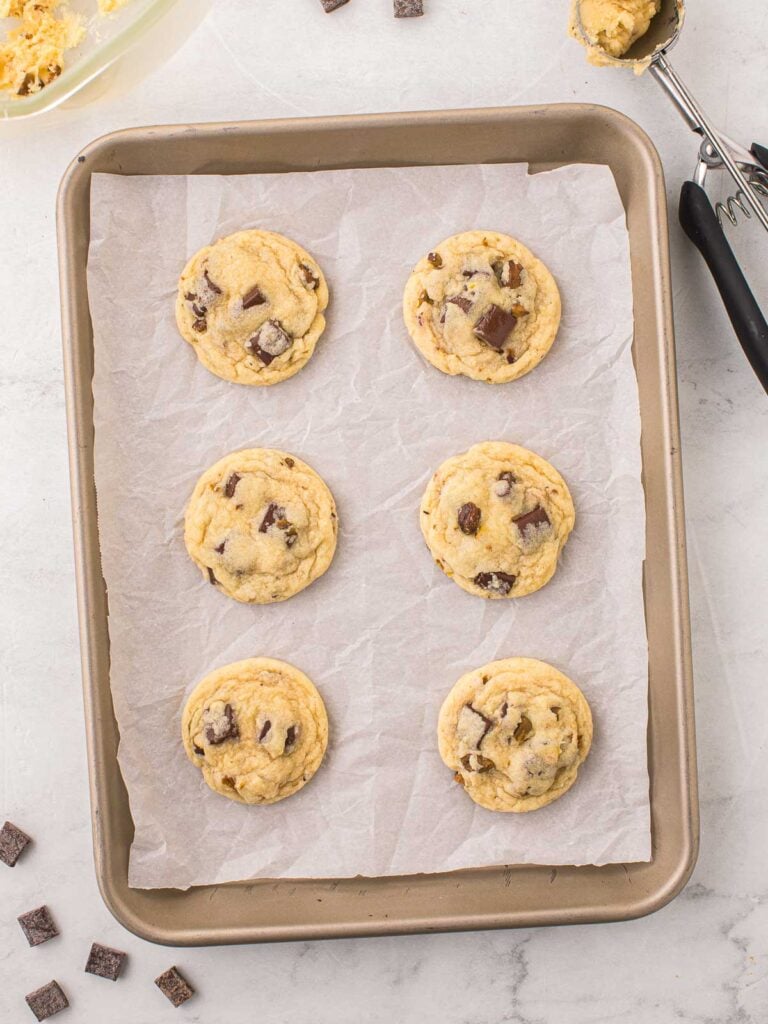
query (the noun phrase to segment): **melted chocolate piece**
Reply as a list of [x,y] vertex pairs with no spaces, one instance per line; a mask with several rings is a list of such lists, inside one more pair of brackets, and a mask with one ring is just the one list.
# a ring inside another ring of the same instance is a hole
[[505,260],[494,263],[493,268],[499,283],[502,287],[514,289],[519,287],[521,283],[523,267],[512,260]]
[[205,319],[199,318],[194,320],[192,326],[193,330],[199,333],[205,333],[207,330],[207,323]]
[[439,253],[435,252],[430,252],[427,257],[429,263],[433,266],[438,269],[443,266],[443,262],[442,258]]
[[473,332],[476,337],[498,351],[502,349],[517,322],[517,318],[511,313],[496,305],[491,305],[487,311],[478,319],[473,328]]
[[[305,286],[310,290],[315,290],[319,284],[319,279],[308,265],[301,263],[300,267],[304,281]],[[347,0],[342,0],[342,2],[347,2]]]
[[242,477],[237,472],[233,472],[227,479],[224,489],[224,496],[231,499],[235,493],[237,485]]
[[270,731],[271,727],[271,720],[266,720],[259,734],[258,739],[259,742],[263,742],[266,737]]
[[203,722],[207,721],[204,728],[204,735],[206,742],[210,745],[218,745],[229,739],[236,739],[240,736],[236,719],[231,704],[226,704],[221,714],[214,714],[209,710],[203,713]]
[[289,468],[293,468],[295,464],[295,460],[294,459],[290,457],[286,457],[284,461],[285,465]]
[[211,567],[207,567],[209,582],[212,585],[217,585],[218,581],[216,577],[212,568]]
[[215,294],[218,295],[222,294],[222,289],[212,281],[206,268],[204,271],[203,275],[206,282],[211,291]]
[[528,532],[534,532],[537,527],[551,525],[551,522],[546,512],[540,505],[532,510],[513,519],[524,539]]
[[457,296],[453,296],[447,299],[446,302],[456,305],[465,313],[469,313],[469,312],[473,305],[473,301],[464,296],[458,295]]
[[207,307],[201,304],[198,304],[196,301],[191,303],[191,307],[192,311],[196,317],[200,319],[204,319],[207,313]]
[[459,528],[463,534],[470,536],[476,535],[479,528],[481,517],[481,512],[480,508],[470,501],[460,507],[457,515]]
[[33,86],[39,85],[41,84],[35,75],[31,72],[27,72],[24,77],[20,86],[17,92],[17,95],[22,96],[28,96],[33,90]]
[[242,301],[243,309],[245,310],[265,304],[267,300],[257,284],[255,285],[243,296]]
[[500,473],[494,486],[494,493],[499,497],[507,497],[511,492],[513,487],[518,480],[511,471],[504,471]]
[[155,979],[155,984],[168,999],[174,1007],[179,1007],[194,995],[195,990],[180,973],[176,967],[173,966]]
[[475,772],[480,774],[489,772],[495,768],[495,763],[490,759],[481,754],[469,753],[461,758],[460,762],[465,771],[470,772]]
[[524,714],[522,714],[513,734],[514,739],[519,743],[523,743],[530,737],[533,732],[533,726],[529,718]]
[[259,528],[259,532],[266,533],[272,525],[277,525],[279,520],[285,520],[285,509],[272,501],[268,507]]
[[482,572],[477,574],[473,581],[475,585],[483,589],[505,596],[509,594],[516,580],[516,576],[500,571],[493,572]]
[[197,756],[204,757],[206,752],[201,748],[194,744],[193,745],[193,751]]
[[215,546],[214,551],[219,554],[223,554],[225,549],[226,544],[226,540]]
[[265,322],[252,337],[247,340],[244,345],[246,350],[260,359],[265,365],[269,366],[273,360],[286,351],[292,345],[292,339],[277,320],[271,319]]

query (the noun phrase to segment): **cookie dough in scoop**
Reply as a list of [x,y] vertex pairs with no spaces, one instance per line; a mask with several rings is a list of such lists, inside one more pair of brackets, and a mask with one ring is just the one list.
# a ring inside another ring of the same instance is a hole
[[[588,59],[595,64],[605,63],[604,57],[622,58],[636,41],[646,34],[654,17],[660,10],[661,0],[574,0],[572,11],[571,32],[579,41],[588,45]],[[581,32],[578,26],[579,15],[581,22]]]

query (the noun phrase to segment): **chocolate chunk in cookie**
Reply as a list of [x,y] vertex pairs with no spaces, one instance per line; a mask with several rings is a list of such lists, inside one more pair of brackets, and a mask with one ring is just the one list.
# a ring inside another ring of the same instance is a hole
[[55,937],[59,934],[47,906],[42,906],[18,917],[17,919],[25,935],[30,946],[37,946]]
[[521,286],[523,269],[522,265],[510,259],[497,262],[493,264],[493,269],[499,282],[502,287],[514,289]]
[[530,737],[533,732],[533,725],[527,715],[521,714],[520,719],[513,733],[514,739],[519,743],[523,743]]
[[52,981],[25,996],[25,1000],[35,1016],[38,1022],[45,1021],[62,1010],[66,1009],[69,1005],[67,998],[57,981]]
[[446,298],[446,302],[457,306],[465,313],[469,313],[473,305],[472,300],[465,296],[459,295]]
[[287,728],[284,749],[284,753],[290,753],[295,747],[299,736],[300,730],[299,725],[292,725]]
[[193,330],[199,333],[205,333],[207,330],[207,321],[203,318],[199,318],[193,321],[192,326]]
[[497,350],[501,351],[517,323],[517,316],[494,304],[476,321],[472,333],[480,340]]
[[439,253],[435,252],[430,252],[427,257],[429,263],[437,269],[441,268],[443,266],[443,262],[442,258]]
[[482,572],[477,574],[473,579],[474,584],[482,589],[505,596],[509,594],[516,580],[516,576],[500,571],[493,572]]
[[245,310],[265,304],[268,300],[261,290],[258,285],[254,285],[242,298],[242,308]]
[[235,715],[231,704],[217,701],[204,711],[202,716],[203,732],[206,743],[210,745],[218,745],[229,739],[239,739],[239,731]]
[[230,498],[234,496],[237,486],[242,477],[236,472],[232,472],[227,478],[224,488],[224,493],[225,497]]
[[459,528],[464,535],[472,536],[477,534],[481,519],[481,511],[479,507],[471,502],[467,502],[459,508],[457,516]]
[[127,953],[93,942],[84,971],[112,981],[117,981],[127,958]]
[[498,476],[497,481],[494,485],[494,493],[499,497],[507,497],[511,492],[517,480],[514,474],[510,471],[503,471]]
[[5,821],[0,833],[0,861],[13,868],[24,850],[33,840],[20,829],[9,821]]
[[270,502],[259,527],[259,533],[265,533],[273,526],[277,526],[279,521],[288,522],[285,518],[286,514],[285,508],[273,502]]
[[537,506],[532,510],[513,519],[524,539],[530,539],[536,532],[550,527],[551,523],[549,517],[543,507]]
[[461,710],[458,717],[457,732],[461,742],[466,746],[475,750],[479,748],[483,740],[493,725],[492,721],[469,704],[466,704]]
[[258,735],[258,742],[264,742],[264,741],[270,732],[272,725],[271,721],[268,719],[266,719],[260,729]]
[[263,324],[254,335],[245,342],[245,349],[253,355],[257,356],[266,366],[270,365],[273,360],[289,349],[292,343],[292,339],[277,320],[270,319]]
[[154,980],[155,984],[168,999],[174,1007],[179,1007],[196,993],[194,989],[181,974],[174,965]]
[[[307,264],[303,263],[300,266],[303,284],[309,291],[317,289],[319,283],[319,279],[318,277]],[[343,0],[343,2],[347,2],[347,0]]]
[[471,772],[484,773],[491,771],[496,767],[494,762],[483,755],[472,752],[461,757],[460,762],[465,771]]

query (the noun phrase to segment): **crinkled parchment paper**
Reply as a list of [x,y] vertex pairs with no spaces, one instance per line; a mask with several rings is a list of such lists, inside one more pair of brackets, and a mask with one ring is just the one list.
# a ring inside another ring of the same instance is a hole
[[[650,839],[646,738],[647,653],[641,583],[644,537],[637,390],[631,357],[632,299],[624,213],[609,169],[577,165],[529,177],[523,165],[495,165],[218,177],[93,176],[89,291],[95,342],[96,477],[103,567],[109,593],[112,689],[121,736],[120,759],[136,829],[130,864],[131,886],[180,887],[260,876],[340,876],[427,872],[501,863],[596,864],[649,859]],[[553,350],[538,368],[518,382],[496,386],[445,376],[424,362],[407,338],[399,305],[410,266],[447,235],[483,226],[519,237],[547,262],[563,290],[564,320]],[[226,452],[248,446],[277,446],[301,456],[324,477],[337,499],[341,528],[336,560],[323,578],[286,603],[263,607],[240,606],[206,583],[186,555],[182,537],[183,509],[199,474]],[[418,500],[431,474],[444,459],[484,439],[505,439],[534,449],[562,471],[574,495],[578,521],[557,575],[542,591],[517,601],[482,601],[463,592],[436,568],[419,533]],[[548,660],[579,683],[592,705],[596,726],[593,750],[574,788],[554,805],[527,815],[493,814],[468,800],[437,755],[436,722],[441,701],[460,674],[494,659],[516,654]],[[307,367],[291,380],[265,390],[222,382],[204,369],[174,327],[176,278],[191,253],[221,236],[246,227],[276,229],[306,245],[324,268],[332,290],[327,329]],[[296,796],[271,807],[242,807],[210,792],[184,754],[178,728],[185,696],[201,677],[219,665],[254,655],[281,657],[309,673],[327,702],[332,732],[326,761],[314,780]]]

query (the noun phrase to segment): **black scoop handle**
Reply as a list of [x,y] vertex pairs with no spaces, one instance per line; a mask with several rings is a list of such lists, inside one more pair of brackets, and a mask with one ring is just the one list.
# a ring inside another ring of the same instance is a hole
[[[705,192],[697,183],[687,180],[682,187],[679,214],[683,229],[702,254],[714,279],[736,334],[749,361],[764,389],[768,392],[768,324],[748,284]],[[762,163],[764,156],[768,161],[768,151],[756,146],[752,148],[754,154]],[[763,150],[760,155],[756,149]]]

